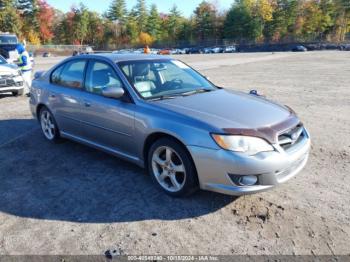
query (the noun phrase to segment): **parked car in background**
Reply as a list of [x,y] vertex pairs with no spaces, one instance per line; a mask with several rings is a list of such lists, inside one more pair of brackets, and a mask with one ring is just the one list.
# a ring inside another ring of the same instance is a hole
[[232,53],[236,52],[236,47],[234,46],[227,46],[223,48],[223,53]]
[[160,55],[170,55],[171,53],[171,49],[162,49],[157,53]]
[[68,58],[34,80],[31,91],[30,106],[33,116],[38,119],[44,136],[48,140],[54,142],[63,137],[103,150],[146,168],[154,181],[163,191],[172,196],[184,196],[194,192],[197,188],[233,195],[251,194],[269,189],[292,178],[304,167],[307,161],[310,147],[310,138],[306,129],[293,110],[259,96],[254,92],[248,94],[218,87],[184,63],[167,56],[124,54],[100,54]]
[[205,47],[207,48],[203,48],[203,52],[204,54],[208,54],[212,53],[212,51],[210,47]]
[[130,49],[118,49],[120,50],[116,50],[111,53],[120,54],[125,54],[130,53],[133,51]]
[[184,49],[172,49],[171,52],[171,54],[175,54],[178,55],[182,54],[186,54],[186,50]]
[[93,54],[94,52],[93,48],[91,46],[88,46],[80,48],[78,50],[74,50],[72,54],[72,56],[74,56],[86,54]]
[[293,52],[304,52],[308,51],[306,47],[302,45],[298,45],[293,48],[292,49]]
[[[49,52],[44,52],[42,56],[46,58],[51,57],[51,53]],[[77,52],[75,55],[73,51],[73,56],[78,54]]]
[[15,96],[24,94],[25,83],[22,76],[20,71],[16,65],[8,63],[8,62],[4,57],[0,56],[0,93],[11,93]]
[[139,49],[134,49],[132,52],[132,53],[137,54],[143,54],[144,53],[144,49],[142,48],[137,48]]
[[158,53],[160,50],[156,48],[151,48],[150,50],[150,54],[158,54]]
[[211,49],[211,53],[222,53],[223,52],[223,48],[221,47],[212,47]]
[[186,48],[180,48],[182,49],[178,49],[178,54],[186,54]]
[[204,52],[202,48],[198,47],[190,47],[192,48],[188,48],[186,51],[186,54],[202,54]]

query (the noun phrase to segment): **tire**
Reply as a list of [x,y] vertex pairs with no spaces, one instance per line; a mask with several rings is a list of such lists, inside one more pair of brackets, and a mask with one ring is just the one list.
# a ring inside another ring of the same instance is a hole
[[196,169],[191,157],[187,150],[178,142],[170,138],[161,138],[152,145],[148,153],[148,171],[154,181],[162,191],[171,196],[176,197],[183,197],[195,192],[198,188],[198,179]]
[[23,96],[24,94],[24,89],[18,91],[18,96]]
[[41,128],[42,131],[45,138],[51,142],[57,143],[61,141],[59,130],[56,122],[53,115],[50,110],[46,107],[45,106],[41,108],[39,115],[39,120]]
[[20,89],[22,90],[13,91],[12,94],[12,95],[17,97],[18,96],[23,96],[24,92],[24,89]]

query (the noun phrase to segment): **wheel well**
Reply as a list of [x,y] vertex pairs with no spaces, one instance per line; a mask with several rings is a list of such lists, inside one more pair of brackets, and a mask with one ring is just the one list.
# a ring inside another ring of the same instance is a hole
[[40,115],[39,117],[40,111],[43,107],[47,107],[43,104],[39,104],[36,109],[36,114],[38,121],[40,117]]
[[144,144],[143,153],[145,167],[147,170],[148,160],[148,152],[151,147],[153,143],[155,143],[158,139],[166,137],[171,139],[177,142],[181,145],[183,146],[183,147],[188,153],[193,164],[196,170],[196,166],[194,162],[191,154],[185,145],[185,144],[175,137],[171,135],[164,133],[160,132],[156,132],[148,136]]

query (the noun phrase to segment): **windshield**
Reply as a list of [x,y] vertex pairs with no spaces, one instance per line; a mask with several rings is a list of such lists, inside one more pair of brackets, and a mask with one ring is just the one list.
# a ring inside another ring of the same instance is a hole
[[16,36],[11,36],[3,35],[1,36],[0,37],[0,44],[17,44],[18,41]]
[[3,64],[7,64],[7,61],[5,59],[5,57],[4,59],[1,55],[0,58],[0,65]]
[[188,95],[203,91],[213,91],[218,89],[206,79],[194,70],[182,62],[175,60],[144,60],[142,61],[132,61],[120,62],[119,65],[121,69],[131,84],[144,99],[164,98],[177,95]]

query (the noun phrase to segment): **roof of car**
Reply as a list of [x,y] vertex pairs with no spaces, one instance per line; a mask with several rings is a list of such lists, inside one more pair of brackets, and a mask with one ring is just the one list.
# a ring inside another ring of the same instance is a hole
[[144,54],[127,54],[107,53],[97,53],[89,55],[89,56],[94,57],[104,57],[109,59],[113,61],[114,62],[119,62],[137,60],[160,60],[158,59],[164,60],[171,59],[169,58],[171,57],[162,55]]

